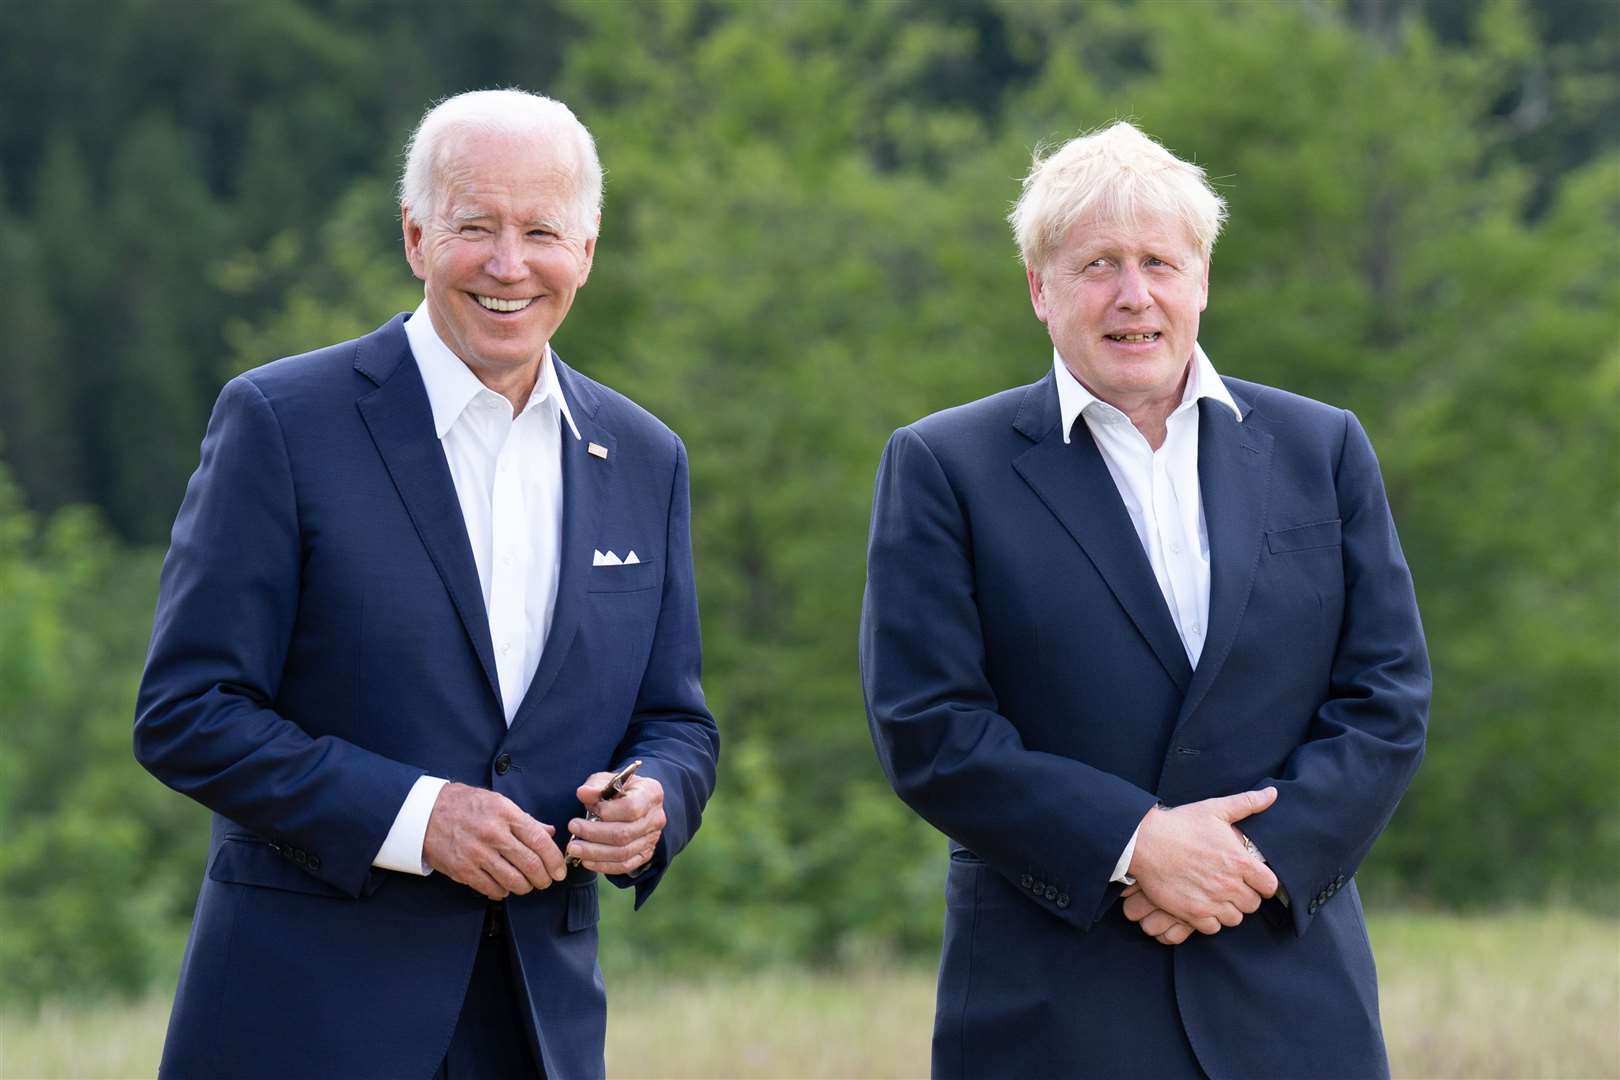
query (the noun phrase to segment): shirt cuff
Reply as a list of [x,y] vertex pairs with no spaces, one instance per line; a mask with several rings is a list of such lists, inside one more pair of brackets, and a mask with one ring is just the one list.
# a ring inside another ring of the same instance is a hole
[[1141,826],[1137,826],[1115,865],[1110,882],[1123,884],[1128,886],[1136,884],[1134,876],[1128,873],[1128,868],[1131,862]]
[[371,863],[375,867],[427,877],[433,872],[422,857],[427,825],[439,793],[448,781],[444,779],[423,775],[417,779],[405,799],[384,842]]

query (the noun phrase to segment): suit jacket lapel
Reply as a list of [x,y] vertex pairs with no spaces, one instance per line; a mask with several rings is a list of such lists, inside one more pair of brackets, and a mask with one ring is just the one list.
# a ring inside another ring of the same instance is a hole
[[1187,657],[1134,526],[1087,425],[1077,421],[1071,442],[1063,441],[1054,376],[1050,373],[1028,393],[1013,426],[1037,443],[1013,461],[1014,467],[1081,547],[1178,688],[1186,691],[1192,673]]
[[[617,462],[615,438],[596,421],[600,402],[590,383],[558,360],[557,378],[581,437],[576,440],[565,418],[560,423],[563,505],[558,592],[552,622],[537,670],[512,723],[515,728],[549,691],[578,630],[586,602],[586,587],[593,561],[593,550],[599,545],[601,513]],[[592,442],[608,450],[605,458],[588,453]]]
[[[1196,709],[1230,653],[1251,593],[1258,565],[1268,501],[1274,437],[1251,422],[1240,423],[1225,406],[1206,398],[1199,403],[1200,415],[1198,468],[1204,514],[1209,537],[1211,581],[1208,633],[1193,680],[1182,706],[1178,725]],[[1239,409],[1247,419],[1251,407],[1234,393]]]
[[361,341],[354,368],[378,385],[376,389],[361,396],[356,404],[416,529],[448,592],[498,703],[500,696],[489,626],[476,567],[454,484],[438,438],[427,394],[403,329],[403,315]]

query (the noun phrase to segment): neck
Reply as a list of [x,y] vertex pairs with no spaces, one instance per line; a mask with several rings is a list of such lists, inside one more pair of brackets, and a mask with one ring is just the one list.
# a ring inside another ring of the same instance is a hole
[[1181,404],[1193,364],[1189,361],[1176,382],[1164,393],[1145,392],[1137,395],[1117,395],[1113,398],[1104,398],[1069,368],[1070,372],[1094,397],[1107,403],[1126,415],[1155,451],[1162,446],[1167,436],[1167,422],[1169,417]]
[[1131,421],[1155,451],[1161,447],[1167,436],[1167,420],[1181,402],[1185,384],[1185,375],[1172,395],[1145,400],[1132,406],[1116,405]]
[[517,368],[498,371],[471,369],[480,382],[510,401],[514,416],[525,407],[539,380],[549,350],[545,350],[537,360]]

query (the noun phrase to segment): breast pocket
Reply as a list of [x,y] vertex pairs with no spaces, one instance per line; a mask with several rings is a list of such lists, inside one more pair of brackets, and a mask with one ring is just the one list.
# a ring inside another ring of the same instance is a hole
[[1342,527],[1340,518],[1308,524],[1267,532],[1266,537],[1269,551],[1274,555],[1291,552],[1336,547],[1342,545]]
[[656,560],[626,565],[599,565],[591,567],[587,582],[587,590],[591,592],[631,592],[649,589],[661,584],[662,580],[660,565]]

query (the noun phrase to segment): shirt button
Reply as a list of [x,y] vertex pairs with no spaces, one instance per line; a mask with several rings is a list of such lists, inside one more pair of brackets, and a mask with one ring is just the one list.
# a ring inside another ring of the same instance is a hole
[[511,650],[511,644],[508,641],[500,646],[500,652],[503,656],[509,654]]
[[1173,542],[1170,546],[1170,551],[1174,554],[1180,554],[1183,549],[1182,545],[1178,542]]

